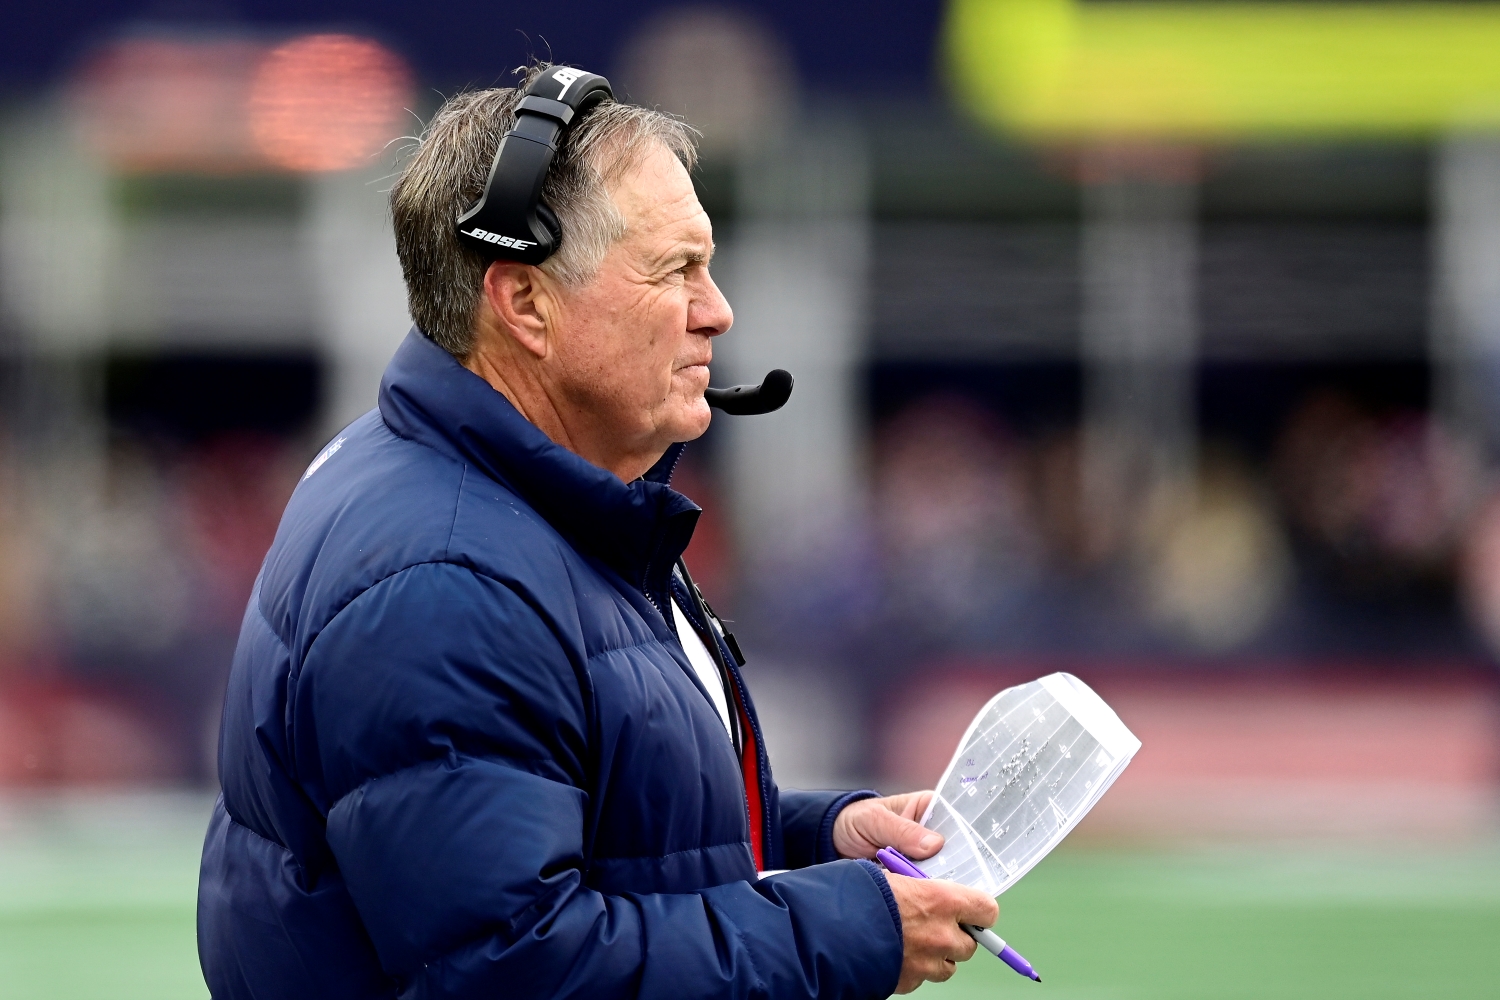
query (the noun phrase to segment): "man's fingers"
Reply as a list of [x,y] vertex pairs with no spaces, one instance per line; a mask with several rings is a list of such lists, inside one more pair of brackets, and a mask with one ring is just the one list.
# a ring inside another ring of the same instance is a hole
[[961,939],[958,946],[959,948],[957,955],[956,961],[967,961],[974,955],[978,947],[977,941],[966,932],[960,931]]
[[930,790],[856,802],[844,808],[835,820],[833,838],[835,849],[842,858],[873,858],[880,848],[890,846],[917,860],[929,858],[941,850],[943,839],[941,835],[921,828],[919,821],[933,795]]
[[901,914],[903,933],[903,965],[897,992],[909,991],[923,980],[943,981],[953,974],[956,963],[969,960],[978,948],[977,942],[959,924],[964,923],[987,927],[994,923],[997,913],[995,902],[980,892],[946,880],[919,880],[892,874],[886,877]]
[[990,928],[998,918],[998,903],[978,890],[964,889],[964,898],[961,903],[958,915],[958,922],[982,928]]
[[865,819],[868,824],[864,833],[872,842],[895,847],[903,854],[916,860],[921,860],[935,855],[942,847],[943,837],[938,833],[925,829],[918,823],[887,810],[872,810]]
[[918,820],[923,816],[934,793],[929,790],[890,796],[883,800],[891,811],[907,819]]

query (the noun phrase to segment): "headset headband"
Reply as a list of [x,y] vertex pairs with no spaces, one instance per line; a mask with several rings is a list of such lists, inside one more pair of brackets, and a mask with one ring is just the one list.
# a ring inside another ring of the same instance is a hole
[[540,200],[543,184],[564,132],[577,119],[604,99],[614,97],[607,78],[570,67],[552,67],[542,73],[528,86],[515,110],[516,126],[504,135],[496,152],[483,194],[477,203],[456,220],[460,241],[489,260],[510,259],[537,265],[554,253],[563,238],[556,214]]

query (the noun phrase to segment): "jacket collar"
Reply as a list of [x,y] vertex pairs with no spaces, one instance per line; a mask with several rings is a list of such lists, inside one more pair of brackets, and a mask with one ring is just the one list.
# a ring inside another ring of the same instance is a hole
[[391,361],[380,385],[379,408],[384,421],[398,435],[424,444],[475,467],[519,496],[579,551],[598,558],[663,607],[669,573],[691,537],[701,508],[666,485],[685,445],[674,445],[644,478],[629,484],[553,442],[516,410],[504,396],[413,327]]

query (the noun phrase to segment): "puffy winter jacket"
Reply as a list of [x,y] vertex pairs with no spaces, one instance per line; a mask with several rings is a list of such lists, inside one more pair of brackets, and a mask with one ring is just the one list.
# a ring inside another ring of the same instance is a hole
[[[900,920],[884,876],[870,863],[834,859],[832,818],[860,793],[777,791],[743,679],[733,676],[757,750],[743,767],[715,709],[691,668],[664,608],[700,508],[665,485],[677,448],[643,480],[627,484],[549,441],[499,394],[415,330],[398,350],[382,382],[378,407],[349,426],[313,460],[291,499],[246,611],[226,697],[220,745],[221,794],[205,841],[197,930],[204,975],[217,1000],[409,997],[772,998],[885,996],[895,988],[902,955]],[[749,825],[756,823],[765,867],[795,869],[758,880]]]

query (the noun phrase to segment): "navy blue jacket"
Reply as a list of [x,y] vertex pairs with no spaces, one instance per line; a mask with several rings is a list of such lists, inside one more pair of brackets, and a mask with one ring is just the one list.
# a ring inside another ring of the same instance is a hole
[[[676,562],[701,511],[666,485],[677,448],[645,479],[628,485],[551,442],[484,382],[414,330],[387,368],[377,408],[350,425],[312,463],[291,499],[246,611],[224,707],[219,764],[223,790],[206,838],[199,891],[198,942],[205,977],[217,1000],[409,997],[541,998],[880,997],[895,989],[903,952],[899,916],[884,878],[870,862],[836,861],[830,838],[835,813],[860,793],[777,791],[758,738],[765,866],[796,870],[757,881],[741,767],[721,721],[689,664],[665,608]],[[755,732],[753,706],[735,672]]]

